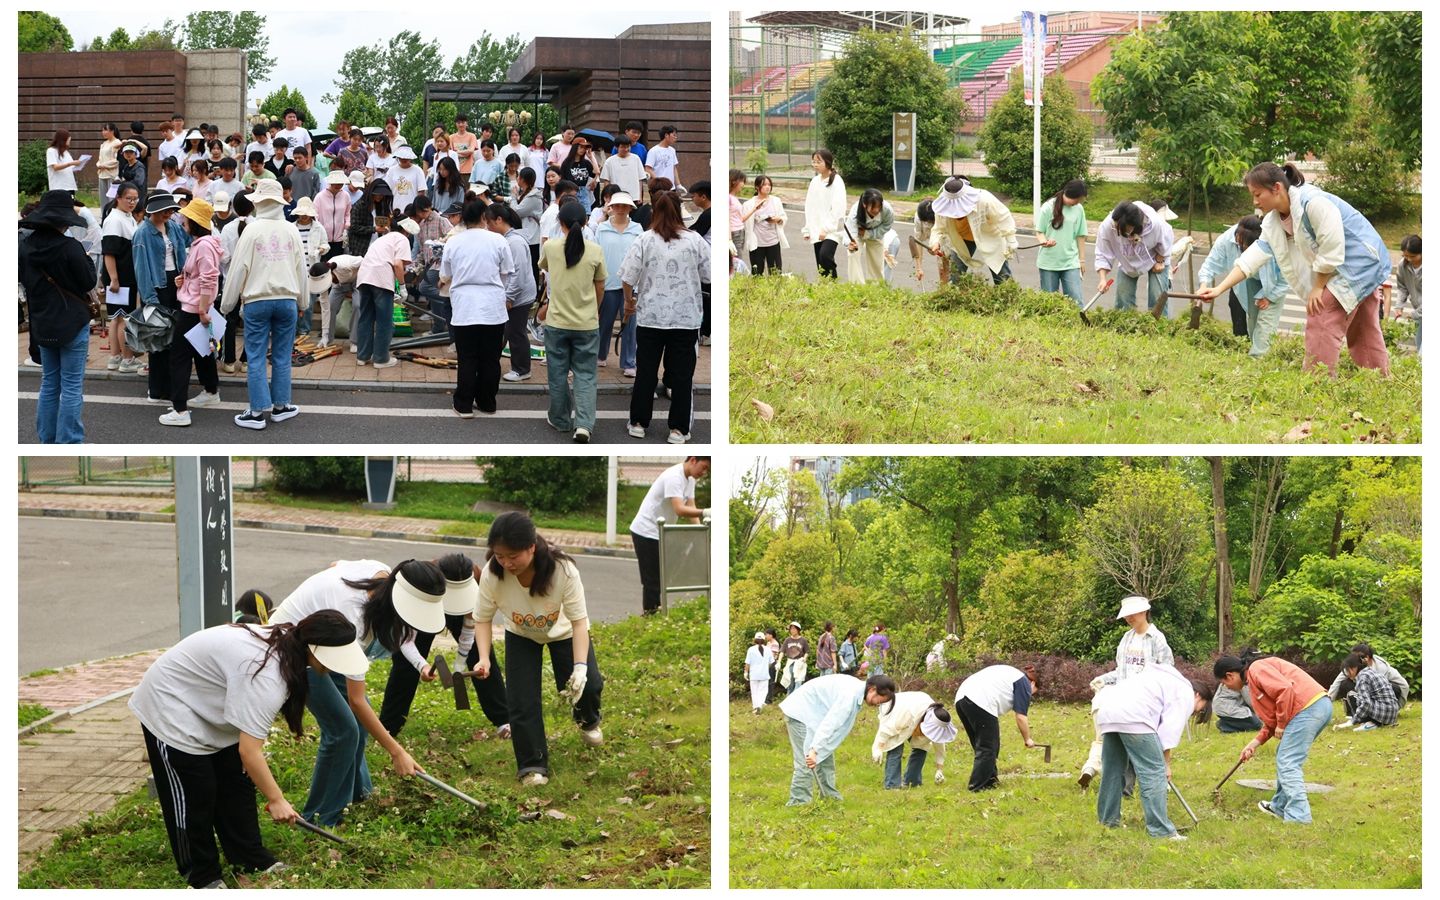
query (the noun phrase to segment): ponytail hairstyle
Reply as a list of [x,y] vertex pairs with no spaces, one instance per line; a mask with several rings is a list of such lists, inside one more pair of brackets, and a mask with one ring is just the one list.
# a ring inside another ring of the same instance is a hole
[[443,575],[448,581],[461,581],[474,576],[475,566],[473,561],[468,555],[460,553],[451,553],[438,559],[437,564]]
[[559,209],[558,220],[567,230],[564,246],[564,255],[567,269],[576,266],[583,257],[585,250],[583,227],[588,219],[588,213],[580,202],[568,199]]
[[534,524],[528,515],[520,512],[506,512],[497,517],[492,523],[487,542],[487,569],[502,581],[507,573],[495,557],[495,548],[500,547],[513,551],[520,551],[533,546],[534,551],[532,582],[529,591],[530,597],[543,596],[549,593],[558,563],[562,561],[573,561],[569,555],[554,547],[536,531]]
[[1206,682],[1191,680],[1190,684],[1194,693],[1202,697],[1205,702],[1203,708],[1198,712],[1194,714],[1194,721],[1198,724],[1205,724],[1211,719],[1214,688]]
[[1253,167],[1244,177],[1244,182],[1247,187],[1270,189],[1277,184],[1287,187],[1298,187],[1306,183],[1304,175],[1294,163],[1286,163],[1282,166],[1272,162],[1264,162]]
[[230,627],[243,628],[267,644],[267,650],[252,674],[253,681],[273,658],[277,659],[278,670],[287,690],[287,697],[281,708],[281,713],[292,733],[298,737],[303,734],[303,716],[308,693],[309,645],[343,646],[356,640],[354,626],[337,610],[321,610],[306,617],[298,623],[278,624],[259,630],[248,624],[235,624]]
[[819,157],[824,164],[829,174],[828,178],[826,182],[826,188],[831,186],[837,173],[834,164],[834,157],[831,151],[822,148],[815,151],[811,157]]
[[925,715],[933,713],[934,717],[939,721],[945,723],[951,722],[951,716],[943,703],[937,702],[933,702],[927,709],[926,714],[922,714],[922,721]]
[[522,224],[518,214],[508,204],[501,202],[495,202],[484,208],[484,218],[493,221],[504,221],[512,230],[521,228]]
[[525,166],[520,168],[516,176],[517,182],[524,187],[522,193],[527,193],[535,188],[536,185],[537,175],[533,168]]
[[1058,230],[1063,226],[1064,218],[1064,205],[1061,197],[1067,197],[1073,200],[1082,200],[1088,196],[1088,185],[1081,179],[1074,179],[1067,182],[1054,197],[1051,222],[1051,229]]
[[1260,653],[1253,648],[1246,648],[1240,652],[1240,657],[1232,656],[1221,656],[1214,662],[1213,673],[1217,680],[1232,672],[1237,672],[1242,675],[1242,679],[1246,678],[1249,666],[1256,660],[1267,658],[1271,655]]
[[395,579],[403,574],[407,582],[422,593],[442,596],[446,588],[445,579],[438,566],[430,562],[411,559],[396,565],[386,577],[355,580],[345,579],[344,583],[351,588],[364,591],[367,595],[363,607],[362,620],[364,631],[380,642],[385,649],[393,653],[415,634],[415,630],[404,621],[395,609],[392,598]]
[[1129,201],[1123,201],[1114,208],[1111,217],[1118,234],[1123,237],[1127,237],[1131,234],[1140,235],[1143,231],[1148,218],[1136,203]]
[[258,589],[247,589],[235,600],[235,608],[240,615],[256,617],[256,624],[268,625],[270,616],[276,605],[269,595]]
[[1261,231],[1261,220],[1256,216],[1251,214],[1243,217],[1237,222],[1235,235],[1238,243],[1242,250],[1248,248],[1253,242],[1259,238]]
[[872,188],[868,188],[860,195],[857,207],[857,224],[862,228],[866,228],[869,220],[868,206],[877,203],[883,204],[884,200],[883,196],[879,190]]

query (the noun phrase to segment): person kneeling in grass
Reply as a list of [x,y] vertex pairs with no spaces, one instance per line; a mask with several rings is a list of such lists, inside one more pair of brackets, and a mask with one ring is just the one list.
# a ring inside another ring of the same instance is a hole
[[1222,733],[1236,733],[1260,730],[1263,723],[1255,716],[1248,686],[1236,691],[1222,683],[1216,687],[1212,707],[1218,730]]
[[806,682],[788,696],[779,706],[784,715],[792,749],[793,769],[788,806],[805,805],[815,800],[812,789],[817,783],[823,797],[838,800],[842,798],[836,787],[834,752],[853,727],[861,705],[878,706],[896,697],[896,684],[889,676],[875,675],[864,681],[847,676],[823,676]]
[[[946,744],[956,739],[957,729],[943,704],[934,702],[928,694],[918,691],[898,692],[887,706],[880,710],[876,737],[872,746],[872,760],[877,763],[884,762],[884,786],[886,790],[921,786],[923,779],[923,767],[929,751],[934,750],[936,759],[935,784],[944,784],[943,768]],[[902,781],[901,768],[904,745],[908,740],[911,750]]]
[[1378,667],[1367,665],[1359,652],[1353,652],[1344,660],[1343,667],[1345,674],[1355,685],[1353,691],[1345,698],[1345,704],[1350,714],[1349,720],[1340,727],[1354,726],[1357,731],[1370,730],[1380,726],[1394,726],[1397,722],[1400,705],[1397,695]]
[[1216,660],[1213,670],[1215,677],[1232,690],[1239,691],[1245,684],[1250,687],[1256,713],[1263,724],[1259,734],[1244,747],[1239,758],[1243,762],[1251,759],[1258,748],[1273,735],[1281,735],[1281,741],[1276,753],[1276,792],[1271,800],[1258,802],[1262,811],[1288,822],[1311,823],[1311,812],[1302,768],[1314,741],[1330,721],[1333,705],[1323,688],[1302,669],[1285,660],[1261,655],[1247,649],[1240,657],[1223,656]]
[[1097,796],[1097,814],[1100,822],[1108,827],[1119,827],[1126,763],[1134,767],[1148,834],[1153,837],[1183,839],[1168,817],[1167,805],[1171,752],[1178,745],[1187,720],[1193,717],[1202,723],[1210,718],[1211,688],[1189,681],[1171,665],[1153,661],[1140,673],[1105,689],[1094,697],[1096,727],[1103,740],[1102,774]]
[[[1399,706],[1403,708],[1408,700],[1409,684],[1402,674],[1382,658],[1376,655],[1368,642],[1358,642],[1351,649],[1351,653],[1359,655],[1365,668],[1372,668],[1387,681]],[[1345,701],[1347,713],[1354,713],[1348,698],[1355,687],[1355,682],[1342,667],[1327,693],[1333,702]]]

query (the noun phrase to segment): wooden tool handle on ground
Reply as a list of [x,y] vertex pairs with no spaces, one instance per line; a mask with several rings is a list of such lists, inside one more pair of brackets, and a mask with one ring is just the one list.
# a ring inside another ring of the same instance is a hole
[[1237,762],[1214,788],[1213,793],[1217,795],[1223,785],[1240,767],[1246,761],[1242,759]]

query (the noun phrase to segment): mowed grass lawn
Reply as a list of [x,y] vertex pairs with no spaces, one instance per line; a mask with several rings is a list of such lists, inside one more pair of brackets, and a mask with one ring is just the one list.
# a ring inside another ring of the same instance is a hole
[[[1023,304],[981,314],[906,291],[873,285],[809,285],[797,279],[744,277],[731,280],[731,439],[740,443],[1275,443],[1307,420],[1313,432],[1303,443],[1419,442],[1421,438],[1421,369],[1413,352],[1392,350],[1391,378],[1357,368],[1343,355],[1338,379],[1302,373],[1300,338],[1278,338],[1269,355],[1257,361],[1247,357],[1245,343],[1208,318],[1200,332],[1186,332],[1183,325],[1156,323],[1146,313],[1091,312],[1095,327],[1084,328],[1073,309],[1029,291]],[[774,409],[768,422],[754,405],[756,399]]]
[[[231,886],[318,888],[617,888],[708,887],[710,880],[709,603],[703,599],[672,607],[669,615],[595,626],[593,634],[605,685],[603,700],[605,744],[599,748],[585,747],[546,665],[544,695],[552,774],[547,787],[520,789],[510,742],[497,739],[471,694],[472,711],[455,711],[453,694],[437,683],[421,685],[400,740],[426,770],[487,804],[482,812],[416,779],[400,780],[389,767],[389,757],[370,742],[368,755],[375,791],[365,802],[352,806],[338,832],[351,842],[346,848],[260,817],[265,844],[290,868],[278,876],[227,876]],[[159,807],[142,787],[111,811],[67,831],[20,880],[21,887],[185,888],[171,857]],[[267,745],[272,771],[298,810],[307,791],[319,734],[307,713],[306,737],[298,743],[278,726]],[[372,702],[378,705],[390,666],[375,664],[368,679]]]
[[[1311,826],[1286,825],[1260,812],[1255,804],[1270,793],[1237,785],[1235,779],[1274,779],[1274,739],[1226,783],[1218,806],[1210,795],[1252,735],[1222,735],[1212,727],[1197,727],[1172,754],[1174,780],[1201,821],[1195,827],[1171,794],[1168,815],[1190,838],[1184,842],[1148,838],[1137,798],[1123,802],[1123,828],[1109,831],[1097,822],[1094,787],[1083,795],[1075,782],[1093,734],[1087,706],[1039,702],[1031,710],[1032,737],[1054,745],[1051,765],[1039,750],[1025,750],[1010,715],[1001,720],[1000,787],[974,795],[965,788],[972,754],[962,728],[948,755],[945,785],[933,784],[933,756],[927,760],[922,788],[883,792],[881,767],[869,761],[877,713],[867,706],[837,755],[837,784],[843,800],[787,809],[791,754],[781,712],[773,705],[754,718],[747,700],[730,704],[730,884],[732,888],[1334,888],[1421,887],[1421,708],[1415,702],[1402,711],[1399,727],[1358,734],[1330,729],[1316,741],[1306,767],[1307,781],[1335,785],[1333,793],[1311,795],[1314,822]],[[1065,772],[1065,778],[1024,776]]]

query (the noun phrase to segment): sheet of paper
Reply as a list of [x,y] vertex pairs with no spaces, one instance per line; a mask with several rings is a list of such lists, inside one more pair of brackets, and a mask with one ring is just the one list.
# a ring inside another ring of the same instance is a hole
[[211,320],[209,327],[210,338],[216,346],[219,346],[226,332],[227,324],[225,317],[221,314],[217,308],[213,307],[210,312]]
[[131,288],[126,286],[120,286],[116,292],[112,292],[107,289],[103,292],[103,296],[106,303],[112,305],[128,307],[131,297]]
[[83,171],[88,163],[94,156],[85,153],[84,155],[79,156],[78,163],[74,168],[75,172]]
[[185,337],[201,356],[211,356],[210,335],[208,327],[202,323],[198,323],[185,333]]

